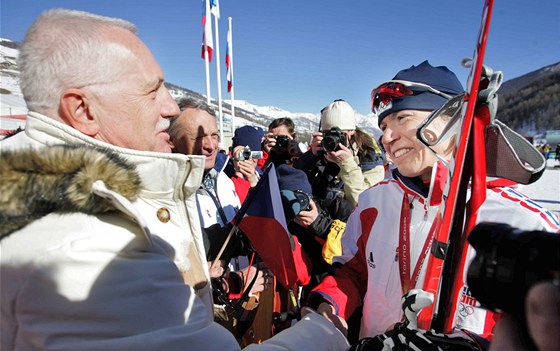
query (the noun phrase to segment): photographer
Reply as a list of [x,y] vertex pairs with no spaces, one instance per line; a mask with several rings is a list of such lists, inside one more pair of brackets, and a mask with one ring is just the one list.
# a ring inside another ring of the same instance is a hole
[[483,307],[493,311],[502,311],[504,314],[494,328],[494,337],[490,347],[491,351],[504,350],[513,351],[530,350],[557,350],[560,343],[560,334],[551,331],[560,330],[560,236],[556,233],[541,231],[526,231],[501,223],[484,222],[477,225],[469,235],[468,240],[477,253],[471,262],[467,275],[467,282],[473,296]]
[[[542,282],[533,286],[530,290],[525,301],[527,318],[526,320],[530,334],[539,351],[550,351],[557,350],[560,343],[560,313],[560,288],[557,283],[549,282]],[[513,351],[523,351],[528,349],[519,337],[521,335],[519,323],[512,316],[505,315],[496,325],[494,338],[490,345],[490,351],[500,351],[504,350]]]
[[277,167],[283,164],[291,165],[303,154],[296,139],[295,126],[294,122],[290,118],[284,117],[273,120],[268,127],[268,132],[263,143],[263,149],[268,155],[267,163],[273,163]]
[[231,179],[234,184],[237,193],[242,204],[243,203],[250,189],[256,185],[262,173],[257,164],[259,160],[263,158],[263,153],[261,149],[261,136],[258,130],[252,126],[244,126],[236,129],[232,142],[232,156],[231,163],[227,166],[225,171]]
[[336,100],[325,107],[321,110],[320,132],[313,133],[311,148],[296,162],[294,166],[305,171],[313,187],[314,196],[324,199],[334,198],[343,196],[354,207],[357,203],[359,194],[367,188],[372,186],[384,178],[383,156],[381,150],[372,137],[362,130],[356,127],[354,110],[348,103],[342,100]]

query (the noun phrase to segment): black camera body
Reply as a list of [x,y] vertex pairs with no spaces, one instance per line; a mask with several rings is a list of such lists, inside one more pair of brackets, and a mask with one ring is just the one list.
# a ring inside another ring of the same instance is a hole
[[473,295],[485,308],[504,311],[516,317],[521,321],[525,321],[525,298],[531,286],[540,281],[553,280],[555,275],[560,274],[560,234],[538,231],[523,231],[512,227],[506,224],[490,223],[480,223],[473,229],[468,238],[469,243],[477,250],[477,255],[471,263],[467,275],[467,282]]
[[236,159],[235,157],[234,160],[240,161],[244,160],[257,159],[262,159],[263,157],[263,152],[261,151],[252,151],[247,145],[241,152]]
[[310,204],[311,200],[311,196],[308,194],[300,190],[295,190],[294,193],[295,196],[300,205],[301,211],[308,211],[311,209]]
[[337,127],[332,127],[330,130],[323,132],[323,136],[322,145],[324,151],[327,152],[336,151],[339,147],[339,143],[347,147],[347,141],[346,134]]
[[272,138],[276,139],[276,143],[274,147],[278,149],[287,149],[290,139],[287,135],[273,135]]

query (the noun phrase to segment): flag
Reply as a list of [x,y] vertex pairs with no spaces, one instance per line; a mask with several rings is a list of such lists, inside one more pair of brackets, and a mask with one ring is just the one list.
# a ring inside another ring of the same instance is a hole
[[211,13],[218,19],[220,18],[220,13],[219,4],[218,0],[210,0]]
[[297,263],[297,253],[295,256],[296,243],[287,228],[276,172],[273,164],[270,164],[265,170],[258,184],[248,196],[234,218],[233,223],[246,234],[259,255],[267,266],[276,276],[279,282],[286,287],[291,287],[298,280]]
[[232,36],[231,29],[232,28],[228,29],[227,38],[227,43],[225,59],[226,68],[227,90],[228,93],[231,92],[233,85],[232,59]]
[[202,44],[202,57],[204,60],[205,54],[206,49],[208,53],[208,60],[210,61],[212,60],[213,44],[213,37],[211,24],[210,3],[211,0],[202,0],[203,4],[202,11],[203,37]]

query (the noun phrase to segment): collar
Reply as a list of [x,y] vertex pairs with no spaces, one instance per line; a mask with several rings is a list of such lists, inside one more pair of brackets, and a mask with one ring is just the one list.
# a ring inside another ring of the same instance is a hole
[[108,149],[117,153],[135,165],[137,171],[141,179],[143,192],[151,193],[160,192],[172,194],[181,189],[185,198],[196,192],[200,184],[204,169],[204,156],[189,156],[173,153],[163,153],[134,150],[115,146],[92,138],[67,125],[39,113],[30,111],[28,115],[24,133],[38,145],[46,146],[60,144],[83,144]]
[[403,175],[396,169],[392,170],[393,177],[406,193],[421,198],[425,202],[429,203],[430,206],[438,206],[441,202],[443,192],[447,177],[448,171],[446,167],[440,162],[438,161],[433,165],[431,178],[429,184],[425,184],[419,177],[410,178]]

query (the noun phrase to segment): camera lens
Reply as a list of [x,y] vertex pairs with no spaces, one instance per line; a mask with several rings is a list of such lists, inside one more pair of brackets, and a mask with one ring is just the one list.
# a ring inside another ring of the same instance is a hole
[[339,142],[339,138],[336,138],[332,136],[327,136],[323,138],[322,143],[323,149],[328,152],[335,151],[338,147]]

